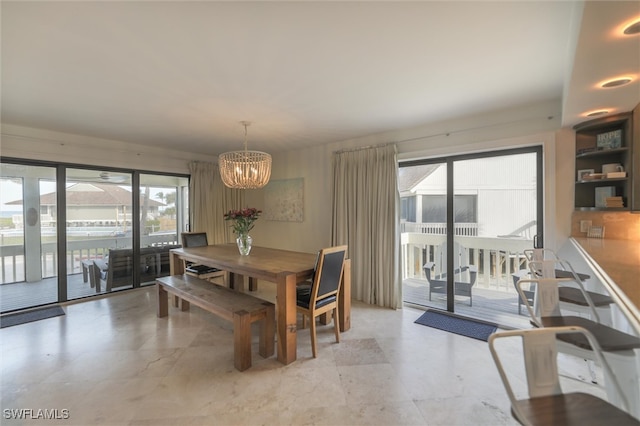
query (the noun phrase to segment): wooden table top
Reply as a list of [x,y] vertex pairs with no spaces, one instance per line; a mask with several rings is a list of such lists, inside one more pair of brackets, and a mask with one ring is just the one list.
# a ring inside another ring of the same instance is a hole
[[273,282],[277,282],[279,276],[291,274],[296,274],[298,283],[313,275],[317,254],[298,252],[257,246],[253,246],[249,256],[240,255],[236,244],[229,244],[211,245],[203,247],[173,249],[172,252],[189,260],[232,272]]

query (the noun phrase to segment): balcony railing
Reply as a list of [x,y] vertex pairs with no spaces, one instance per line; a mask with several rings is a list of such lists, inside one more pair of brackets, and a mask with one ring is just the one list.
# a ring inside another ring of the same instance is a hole
[[[467,236],[456,236],[455,241],[461,245],[466,252],[469,265],[474,265],[478,267],[477,287],[502,291],[514,292],[512,273],[527,267],[524,250],[532,247],[532,241],[524,238],[498,238]],[[401,247],[404,260],[402,274],[402,279],[413,278],[426,279],[423,269],[423,264],[439,257],[447,236],[412,232],[403,232],[401,236]]]
[[[401,233],[416,233],[438,235],[446,235],[447,232],[446,223],[423,223],[403,222],[401,225]],[[457,236],[478,236],[478,223],[454,223],[454,234]]]
[[[99,239],[77,240],[67,242],[67,269],[69,274],[81,272],[82,260],[89,259],[102,258],[108,254],[109,249],[122,248],[131,248],[131,238],[122,238],[114,237]],[[1,261],[0,268],[0,284],[25,281],[25,258],[23,245],[6,245],[0,247],[0,257]],[[57,247],[55,242],[41,244],[41,262],[42,278],[53,277],[57,275]],[[177,234],[159,234],[141,237],[141,247],[177,244]]]

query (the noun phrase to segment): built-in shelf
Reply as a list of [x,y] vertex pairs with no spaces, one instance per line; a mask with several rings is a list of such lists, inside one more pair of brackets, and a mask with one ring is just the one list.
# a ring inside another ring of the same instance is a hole
[[582,180],[576,181],[576,184],[589,184],[602,183],[611,182],[622,181],[626,181],[630,178],[627,177],[623,177],[625,178],[616,178],[600,179],[596,179]]
[[[632,176],[633,171],[631,154],[632,122],[632,113],[622,113],[578,124],[573,128],[576,132],[575,182],[574,187],[575,198],[574,203],[575,209],[579,211],[630,211]],[[596,207],[596,190],[603,187],[613,187],[611,196],[622,197],[625,207]],[[628,176],[619,178],[581,179],[585,174],[598,174],[603,173],[603,165],[619,165]]]

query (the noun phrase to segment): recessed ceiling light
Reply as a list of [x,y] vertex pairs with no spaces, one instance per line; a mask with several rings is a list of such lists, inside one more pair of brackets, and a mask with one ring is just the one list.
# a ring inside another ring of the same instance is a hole
[[610,80],[609,80],[600,84],[600,87],[605,88],[609,88],[618,87],[629,83],[634,80],[630,77],[622,77]]
[[627,35],[632,35],[639,34],[640,32],[640,20],[631,24],[624,29],[623,33]]
[[588,117],[593,117],[608,114],[609,111],[607,110],[597,110],[599,111],[594,111],[584,114]]

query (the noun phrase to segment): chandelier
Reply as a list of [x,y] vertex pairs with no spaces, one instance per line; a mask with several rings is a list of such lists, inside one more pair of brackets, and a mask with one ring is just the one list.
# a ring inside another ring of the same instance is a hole
[[235,151],[224,153],[219,156],[219,164],[220,174],[223,182],[227,187],[239,189],[256,189],[264,187],[270,179],[272,158],[270,154],[264,152],[247,150],[247,127],[252,123],[245,121],[241,122],[245,129],[244,151]]

